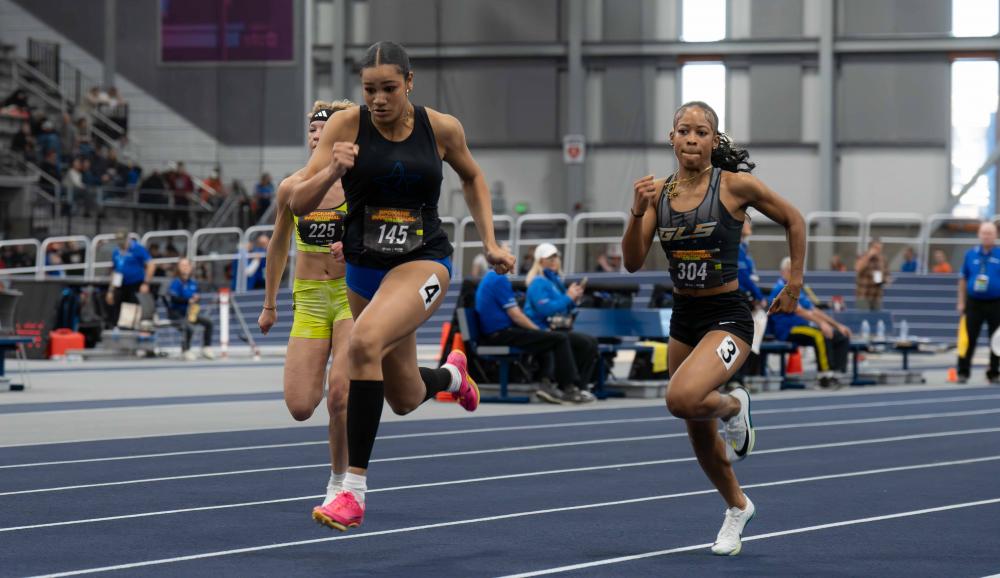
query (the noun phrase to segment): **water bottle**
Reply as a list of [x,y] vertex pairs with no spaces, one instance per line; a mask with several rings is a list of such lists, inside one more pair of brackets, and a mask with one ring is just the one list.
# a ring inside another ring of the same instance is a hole
[[905,319],[900,322],[900,339],[904,341],[908,339],[909,335],[908,334],[908,323]]
[[885,331],[885,324],[883,320],[879,319],[876,325],[876,340],[880,341],[884,341],[886,336]]
[[864,341],[870,341],[871,333],[870,323],[866,319],[862,321],[861,328],[861,339]]

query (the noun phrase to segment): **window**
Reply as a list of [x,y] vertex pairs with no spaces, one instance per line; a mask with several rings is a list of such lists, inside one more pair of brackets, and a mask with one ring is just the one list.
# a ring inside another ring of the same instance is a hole
[[721,62],[697,62],[684,65],[682,69],[682,102],[698,100],[708,103],[716,112],[719,118],[719,131],[723,132],[726,125],[726,68]]
[[976,37],[997,35],[1000,24],[1000,2],[996,0],[952,0],[952,27],[953,35],[957,37]]
[[[984,60],[962,59],[952,63],[951,110],[951,190],[953,195],[959,195],[962,189],[976,174],[996,146],[996,116],[998,104],[998,86],[1000,69],[996,60]],[[955,215],[977,218],[985,217],[995,213],[995,167],[979,176],[969,190],[961,196],[954,210]]]
[[682,19],[681,40],[691,42],[703,42],[723,40],[726,36],[726,0],[683,0],[682,9]]

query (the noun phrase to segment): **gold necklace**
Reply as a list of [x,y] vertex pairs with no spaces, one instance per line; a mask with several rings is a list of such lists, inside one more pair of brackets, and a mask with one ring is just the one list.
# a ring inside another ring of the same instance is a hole
[[664,185],[664,190],[669,199],[675,199],[680,193],[676,189],[678,185],[690,182],[700,178],[703,174],[714,167],[710,165],[694,176],[679,180],[674,179],[680,170],[674,172],[670,179],[667,180]]

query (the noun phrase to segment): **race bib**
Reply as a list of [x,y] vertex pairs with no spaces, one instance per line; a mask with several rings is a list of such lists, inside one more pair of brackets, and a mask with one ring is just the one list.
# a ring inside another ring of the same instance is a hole
[[364,235],[364,245],[366,249],[388,255],[402,255],[410,253],[423,245],[423,226],[421,213],[420,209],[409,209],[366,207],[365,212]]
[[301,240],[306,244],[323,247],[327,247],[333,243],[341,241],[343,237],[345,212],[332,209],[324,209],[314,211],[298,219],[297,229]]
[[722,285],[722,266],[719,256],[719,248],[712,249],[682,250],[671,250],[669,257],[671,278],[675,287],[688,288],[710,288]]
[[974,281],[973,291],[978,293],[987,292],[989,285],[989,279],[988,275],[984,274],[978,274]]

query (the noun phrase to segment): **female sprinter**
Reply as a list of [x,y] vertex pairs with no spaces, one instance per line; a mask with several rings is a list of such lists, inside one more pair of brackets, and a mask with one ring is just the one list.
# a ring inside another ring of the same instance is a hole
[[490,201],[485,178],[469,151],[461,124],[453,117],[409,103],[413,80],[406,51],[397,44],[382,41],[370,47],[360,68],[365,105],[335,114],[326,125],[320,142],[293,193],[291,207],[294,214],[306,214],[320,205],[324,192],[341,177],[349,206],[343,243],[334,245],[346,257],[348,297],[355,320],[350,340],[349,368],[350,388],[347,415],[349,466],[342,493],[315,515],[317,521],[342,531],[363,523],[367,471],[385,399],[396,414],[406,414],[440,391],[455,391],[460,404],[470,412],[478,406],[480,392],[467,376],[465,355],[454,351],[442,368],[434,370],[417,366],[415,330],[437,310],[449,285],[451,244],[441,227],[437,211],[442,175],[442,160],[448,163],[460,176],[466,200],[484,244],[486,258],[500,274],[512,269],[515,258],[495,242]]
[[[276,297],[286,264],[290,239],[294,233],[297,250],[293,296],[293,323],[288,344],[284,372],[284,389],[286,405],[292,416],[299,421],[307,420],[323,398],[325,381],[329,383],[327,398],[331,471],[325,500],[319,507],[332,501],[341,490],[347,467],[346,410],[348,393],[347,350],[353,319],[347,302],[344,264],[330,254],[330,245],[341,240],[346,209],[343,188],[338,180],[327,188],[317,209],[302,217],[295,217],[288,207],[292,187],[302,180],[302,170],[283,180],[278,189],[275,226],[267,251],[265,297],[258,324],[263,333],[267,334],[277,320]],[[332,115],[356,105],[348,100],[330,103],[316,101],[309,116],[309,150],[317,146],[323,127]],[[327,375],[327,365],[332,349],[333,360]]]
[[[747,208],[752,206],[786,228],[792,265],[791,280],[772,305],[771,312],[794,312],[802,286],[805,234],[803,218],[793,206],[749,173],[755,167],[745,150],[734,148],[728,138],[719,131],[716,111],[703,102],[688,102],[676,111],[670,138],[679,167],[668,179],[646,176],[635,182],[632,215],[622,242],[625,266],[631,273],[641,268],[656,235],[669,260],[674,296],[668,355],[670,382],[666,397],[667,408],[673,415],[686,420],[689,436],[700,465],[728,505],[723,525],[711,550],[717,555],[735,555],[740,552],[742,530],[754,515],[754,505],[741,489],[730,464],[751,454],[754,444],[749,395],[742,387],[727,395],[716,390],[738,370],[749,353],[755,326],[746,299],[738,292],[737,269],[741,231]],[[723,420],[725,441],[717,433],[717,419]]]

